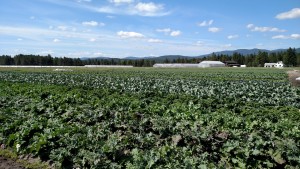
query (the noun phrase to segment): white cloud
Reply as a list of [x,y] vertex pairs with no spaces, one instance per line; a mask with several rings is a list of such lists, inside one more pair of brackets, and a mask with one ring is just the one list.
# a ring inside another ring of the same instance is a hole
[[67,31],[71,31],[75,32],[78,30],[74,27],[62,26],[52,27],[54,26],[49,26],[49,29],[52,30]]
[[235,39],[239,37],[239,35],[230,35],[226,38],[231,39]]
[[107,17],[107,18],[111,19],[115,18],[115,16],[109,15],[105,17]]
[[70,52],[66,55],[73,57],[79,57],[88,56],[92,53],[85,51],[80,51],[76,52]]
[[249,29],[254,27],[254,24],[248,24],[247,27]]
[[256,26],[253,24],[248,24],[247,27],[249,29],[252,31],[257,32],[286,32],[286,30],[281,29],[274,27],[260,27]]
[[176,31],[172,31],[170,34],[170,36],[174,36],[173,37],[181,35],[181,31],[177,30]]
[[105,23],[99,22],[98,21],[98,26],[105,26]]
[[84,33],[88,33],[93,31],[91,29],[87,29],[82,31]]
[[47,54],[52,54],[56,53],[52,50],[46,50],[38,52],[36,54],[44,55]]
[[121,13],[121,11],[120,11],[116,8],[115,8],[108,6],[104,6],[99,8],[95,8],[94,7],[95,11],[102,13],[115,14]]
[[105,55],[101,52],[96,52],[94,53],[93,54],[93,55],[97,56],[101,56]]
[[[171,11],[165,11],[164,4],[159,3],[147,2],[146,3],[141,0],[106,0],[105,1],[111,2],[106,5],[97,5],[90,3],[79,4],[74,0],[63,1],[51,0],[45,0],[48,2],[68,7],[83,9],[94,12],[110,14],[121,15],[135,15],[151,17],[157,17],[164,16],[168,15],[172,13]],[[101,4],[103,0],[98,0]],[[79,0],[80,2],[86,0]]]
[[117,5],[125,4],[129,4],[134,2],[134,0],[109,0],[109,2],[114,4]]
[[290,37],[283,35],[275,35],[277,36],[273,36],[272,39],[288,39]]
[[[132,40],[120,38],[117,34],[118,31],[114,32],[101,29],[94,30],[93,32],[87,32],[85,33],[81,31],[73,32],[68,30],[63,32],[56,29],[51,30],[47,28],[21,27],[9,27],[0,25],[0,36],[5,35],[16,37],[15,42],[17,38],[22,38],[27,41],[24,43],[19,42],[22,49],[30,51],[32,53],[50,49],[55,50],[55,56],[78,57],[88,56],[89,57],[93,57],[95,52],[102,52],[105,56],[112,57],[141,56],[148,56],[154,51],[157,56],[170,54],[170,50],[177,54],[196,56],[196,55],[210,53],[214,51],[220,51],[224,49],[228,49],[223,46],[227,43],[221,45],[219,41],[204,39],[198,39],[193,43],[189,40],[178,41],[177,38],[172,38],[167,40],[161,39],[164,42],[155,44],[147,42],[150,38],[145,37],[137,40]],[[5,53],[19,54],[17,53],[27,53],[25,52],[14,52],[13,49],[8,48],[4,49]],[[61,40],[60,42],[56,43],[53,42],[54,38]],[[92,38],[97,39],[95,43],[88,41]],[[80,50],[85,49],[90,52],[88,54]],[[151,36],[154,39],[160,39],[159,37]],[[194,44],[199,40],[198,45]],[[68,38],[69,34],[73,38]],[[98,51],[100,47],[102,50]]]
[[153,43],[162,43],[163,41],[159,39],[149,39],[148,42]]
[[90,38],[89,41],[91,42],[95,42],[97,40],[94,38]]
[[206,44],[202,41],[197,41],[196,44],[196,46],[202,46]]
[[270,27],[255,27],[252,29],[250,30],[252,31],[267,32],[284,32],[287,30],[278,29],[280,28]]
[[99,23],[95,21],[86,21],[81,23],[83,24],[81,25],[88,26],[105,26],[105,24],[100,22],[101,23]]
[[292,34],[290,37],[293,39],[300,39],[300,34]]
[[47,29],[28,27],[13,27],[1,26],[0,24],[0,36],[5,35],[14,36],[19,38],[32,40],[37,41],[42,43],[47,42],[48,42],[49,37],[55,37],[59,39],[62,38],[76,38],[85,41],[88,39],[98,37],[112,39],[117,39],[113,32],[110,32],[111,34],[102,31],[93,33],[89,32],[82,32],[76,31],[78,32],[69,31],[65,31],[63,32],[57,29]]
[[117,35],[122,38],[144,38],[145,36],[143,34],[135,32],[130,32],[120,31],[116,33],[118,34]]
[[221,31],[221,28],[213,27],[209,28],[208,27],[208,31],[214,33]]
[[156,29],[157,32],[162,32],[166,34],[174,37],[177,36],[181,35],[182,32],[178,30],[173,30],[169,28],[166,28],[162,29]]
[[[75,52],[82,49],[87,49],[88,51],[92,51],[89,56],[92,56],[93,49],[99,49],[99,44],[101,49],[116,49],[114,50],[109,50],[114,53],[106,55],[110,57],[118,56],[122,56],[125,52],[121,50],[120,51],[116,50],[124,47],[124,41],[116,36],[116,32],[106,31],[102,29],[96,30],[92,32],[85,33],[81,31],[74,32],[70,31],[60,31],[56,29],[50,30],[46,27],[47,28],[25,27],[15,27],[1,26],[0,24],[0,36],[4,35],[14,37],[15,43],[20,43],[19,47],[27,50],[31,52],[29,53],[34,53],[51,48],[55,51],[56,56],[68,56],[73,57],[73,55],[68,55],[69,52]],[[126,42],[125,48],[130,49],[134,43],[141,44],[141,42],[149,45],[146,41],[142,40],[143,41],[136,41]],[[16,48],[6,48],[4,52],[13,55],[20,53],[28,53],[26,52],[18,52],[12,51]],[[22,38],[27,43],[21,43],[23,41],[17,41],[16,42],[17,38]],[[96,38],[96,42],[94,43],[88,40],[92,38]],[[98,41],[102,43],[101,44],[97,43]]]
[[232,44],[226,44],[222,47],[227,48],[233,47],[232,46]]
[[115,3],[114,7],[113,5],[103,6],[99,8],[97,7],[89,6],[85,8],[88,8],[90,10],[96,11],[97,12],[110,14],[125,15],[135,15],[151,17],[155,17],[168,15],[172,12],[166,11],[164,9],[164,4],[158,4],[151,2],[147,3],[139,2],[135,4],[130,4],[125,6],[121,6]]
[[157,32],[161,32],[168,33],[172,31],[170,28],[166,28],[164,29],[156,29]]
[[295,8],[291,10],[286,12],[281,13],[276,16],[276,18],[282,20],[287,19],[291,19],[300,18],[300,8]]
[[141,12],[154,13],[164,9],[163,5],[159,4],[155,4],[151,2],[149,3],[144,3],[140,2],[135,6],[135,10],[136,9]]
[[24,40],[21,38],[16,39],[19,41],[20,41]]
[[55,39],[52,41],[56,43],[59,42],[61,41],[58,39]]
[[77,2],[81,3],[82,2],[91,2],[93,0],[77,0]]
[[62,31],[66,31],[68,27],[66,26],[58,26],[57,29]]
[[272,37],[272,39],[300,39],[300,34],[293,34],[289,35],[277,35]]
[[209,26],[213,24],[213,20],[208,20],[210,21],[204,21],[198,24],[198,26],[202,27],[207,26]]

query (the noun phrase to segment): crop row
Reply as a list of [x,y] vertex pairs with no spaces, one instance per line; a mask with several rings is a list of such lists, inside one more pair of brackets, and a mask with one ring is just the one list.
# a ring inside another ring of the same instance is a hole
[[[220,72],[187,70],[182,71],[165,69],[161,70],[138,71],[134,70],[125,71],[121,74],[117,71],[59,73],[45,72],[0,72],[0,137],[0,142],[14,148],[19,154],[32,154],[46,160],[50,160],[56,168],[212,168],[295,168],[300,165],[300,134],[299,89],[292,88],[285,79],[287,75],[281,71],[269,72],[273,78],[262,78],[266,74],[251,70],[240,72],[226,70],[220,78]],[[244,74],[246,78],[236,78]],[[211,78],[205,78],[207,72]]]
[[[179,73],[179,75],[171,75],[177,72],[139,72],[129,71],[120,75],[119,72],[83,73],[79,73],[75,74],[71,73],[63,73],[59,74],[55,73],[27,73],[5,72],[0,72],[0,78],[4,81],[41,84],[48,84],[63,85],[73,87],[81,87],[99,89],[106,89],[111,91],[131,93],[154,93],[155,95],[178,94],[192,95],[198,98],[213,98],[219,100],[248,102],[256,102],[271,106],[284,105],[289,105],[299,107],[300,103],[296,101],[298,97],[296,89],[290,87],[290,85],[285,79],[286,74],[281,72],[273,75],[273,79],[269,78],[262,79],[257,77],[263,74],[255,74],[253,72],[241,73],[226,72],[221,77],[219,73],[211,74],[207,77],[206,72],[198,72],[197,77],[195,72],[185,72],[185,74]],[[232,80],[233,77],[237,78],[236,73],[240,76],[244,75],[246,77]],[[194,77],[190,75],[194,73]]]

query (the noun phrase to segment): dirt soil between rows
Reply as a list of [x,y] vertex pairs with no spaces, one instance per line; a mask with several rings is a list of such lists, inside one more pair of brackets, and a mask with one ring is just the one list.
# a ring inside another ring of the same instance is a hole
[[0,169],[26,169],[23,167],[14,160],[10,159],[0,156]]
[[286,72],[288,73],[289,80],[293,86],[300,87],[300,80],[296,80],[296,78],[300,77],[300,70],[294,70]]

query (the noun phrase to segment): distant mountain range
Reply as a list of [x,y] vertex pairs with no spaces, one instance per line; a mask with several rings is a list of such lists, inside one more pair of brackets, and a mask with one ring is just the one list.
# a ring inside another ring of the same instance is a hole
[[[167,55],[156,57],[137,57],[131,56],[123,58],[117,58],[101,57],[91,58],[85,57],[81,58],[82,60],[95,59],[101,60],[101,59],[105,60],[105,59],[132,60],[138,60],[142,59],[149,60],[154,60],[157,62],[161,62],[167,59],[171,61],[175,59],[175,60],[179,58],[183,59],[188,58],[188,59],[197,58],[201,58],[206,57],[212,54],[212,53],[208,54],[196,56],[192,56],[176,55]],[[256,49],[244,49],[230,50],[215,52],[213,52],[217,55],[222,55],[220,54],[227,55],[232,55],[235,53],[239,53],[243,55],[257,54],[260,51],[269,53],[276,52],[282,52],[288,50],[286,49],[280,49],[272,50],[260,49],[254,48]],[[296,48],[296,52],[299,53],[300,53],[300,48]]]
[[[287,50],[288,49],[280,49],[272,50],[260,49],[254,48],[256,49],[239,49],[235,50],[227,51],[213,52],[218,55],[218,54],[233,55],[233,53],[239,53],[243,55],[257,54],[260,51],[269,53],[278,52],[283,52]],[[300,53],[300,48],[296,48],[296,52],[299,53]],[[209,53],[208,55],[204,55],[206,56],[210,55]]]

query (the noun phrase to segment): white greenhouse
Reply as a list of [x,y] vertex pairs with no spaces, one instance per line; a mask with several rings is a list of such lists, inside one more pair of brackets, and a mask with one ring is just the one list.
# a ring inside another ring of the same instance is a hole
[[154,64],[153,67],[162,68],[198,68],[215,67],[225,67],[225,64],[219,61],[202,61],[201,63],[197,64],[192,64],[180,63],[164,64]]
[[203,61],[199,63],[198,66],[199,67],[205,68],[208,67],[225,67],[225,64],[223,62],[217,61]]

